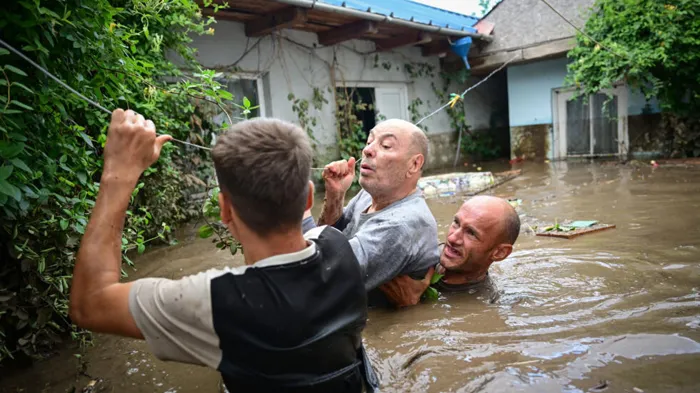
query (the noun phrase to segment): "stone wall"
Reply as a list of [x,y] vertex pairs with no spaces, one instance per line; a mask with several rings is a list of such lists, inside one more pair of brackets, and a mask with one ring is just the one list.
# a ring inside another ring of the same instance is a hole
[[653,114],[642,114],[628,117],[628,131],[630,147],[629,151],[632,156],[649,155],[656,155],[661,154],[663,147],[663,137],[664,133],[662,127],[662,116],[658,113]]
[[457,132],[450,132],[446,133],[428,135],[429,143],[429,151],[426,169],[436,169],[451,166],[453,163],[457,146]]
[[543,160],[547,158],[550,147],[550,134],[551,124],[539,124],[537,125],[516,126],[510,128],[511,134],[511,158],[518,158]]

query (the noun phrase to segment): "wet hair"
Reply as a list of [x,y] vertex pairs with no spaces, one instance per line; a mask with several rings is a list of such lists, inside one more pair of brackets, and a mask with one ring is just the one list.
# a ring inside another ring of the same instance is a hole
[[505,231],[504,235],[506,242],[512,245],[516,242],[520,232],[520,227],[521,225],[519,216],[514,208],[509,204],[505,218],[504,226]]
[[283,231],[301,223],[306,205],[313,153],[307,134],[299,127],[291,123],[276,119],[258,118],[239,122],[218,138],[212,153],[216,174],[221,190],[230,200],[241,221],[258,235],[266,235],[270,233]]

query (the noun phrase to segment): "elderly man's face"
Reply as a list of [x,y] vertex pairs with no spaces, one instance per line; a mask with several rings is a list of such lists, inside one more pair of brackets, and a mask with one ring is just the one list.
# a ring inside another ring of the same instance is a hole
[[371,131],[368,138],[366,147],[363,149],[359,183],[370,195],[378,195],[390,193],[406,181],[406,175],[410,166],[411,138],[410,132],[397,127],[380,124]]
[[493,261],[503,259],[502,247],[509,247],[503,243],[505,227],[503,218],[506,211],[500,206],[493,203],[484,203],[477,200],[470,200],[462,205],[454,217],[453,221],[449,228],[445,246],[440,258],[440,264],[448,271],[467,273],[482,271],[488,268]]

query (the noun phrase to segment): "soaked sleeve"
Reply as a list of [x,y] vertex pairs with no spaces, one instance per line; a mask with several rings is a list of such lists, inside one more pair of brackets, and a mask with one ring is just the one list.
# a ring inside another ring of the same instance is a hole
[[406,225],[398,221],[380,220],[369,222],[349,240],[354,253],[360,264],[365,280],[365,289],[369,291],[392,279],[401,273],[413,257],[412,252],[415,233],[420,231],[415,230],[411,231]]
[[218,336],[214,331],[210,290],[210,281],[216,271],[208,271],[176,280],[161,278],[147,278],[136,280],[131,288],[129,296],[129,308],[151,351],[159,359],[207,366],[216,369],[222,359]]

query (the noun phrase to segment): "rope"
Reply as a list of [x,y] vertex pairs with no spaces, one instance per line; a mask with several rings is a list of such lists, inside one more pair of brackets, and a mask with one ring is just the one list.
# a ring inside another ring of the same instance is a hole
[[[518,57],[519,56],[515,56],[510,59],[503,64],[498,68],[491,73],[485,78],[480,81],[474,85],[466,89],[460,96],[462,98],[470,91],[478,86],[483,83]],[[416,124],[417,125],[421,124],[422,122],[436,114],[444,109],[452,103],[452,99],[450,101],[431,113],[419,120]]]
[[[41,71],[53,80],[88,103],[108,114],[112,115],[112,112],[96,102],[88,98],[77,91],[59,79],[41,66],[7,43],[4,40],[0,39],[0,43],[8,49],[22,58]],[[184,141],[173,138],[172,141],[191,146],[201,149],[211,151],[212,149],[210,148]]]

